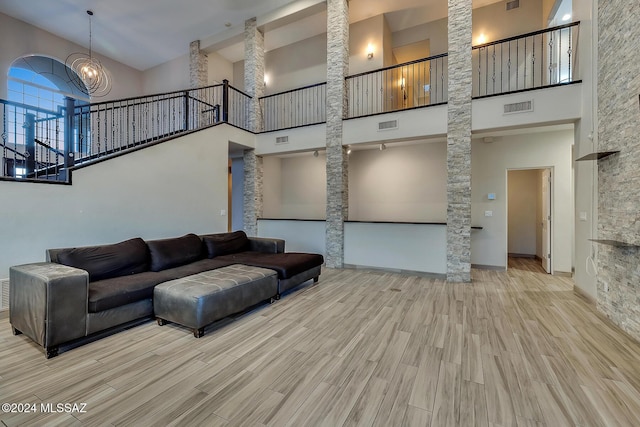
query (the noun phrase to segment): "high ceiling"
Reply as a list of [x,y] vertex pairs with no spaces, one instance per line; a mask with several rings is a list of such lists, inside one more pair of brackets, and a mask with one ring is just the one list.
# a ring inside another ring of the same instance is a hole
[[[93,49],[97,52],[137,69],[144,70],[176,58],[188,52],[189,42],[200,39],[207,50],[220,50],[231,61],[238,61],[238,47],[245,20],[255,17],[266,32],[265,43],[267,50],[310,37],[325,31],[326,22],[325,1],[320,0],[136,0],[0,0],[0,12],[36,26],[87,48],[89,39],[89,18],[85,11],[92,10]],[[350,21],[355,22],[384,13],[393,32],[447,16],[447,0],[350,0]],[[473,0],[474,8],[503,0]]]

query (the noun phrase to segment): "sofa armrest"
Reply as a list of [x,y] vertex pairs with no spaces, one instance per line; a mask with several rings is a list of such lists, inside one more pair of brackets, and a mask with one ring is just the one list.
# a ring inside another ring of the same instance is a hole
[[249,237],[250,245],[250,249],[251,251],[267,253],[284,253],[285,243],[284,239],[271,238]]
[[23,333],[46,349],[85,336],[88,301],[88,291],[89,277],[87,271],[55,263],[44,262],[14,266],[10,268],[10,322],[13,328]]

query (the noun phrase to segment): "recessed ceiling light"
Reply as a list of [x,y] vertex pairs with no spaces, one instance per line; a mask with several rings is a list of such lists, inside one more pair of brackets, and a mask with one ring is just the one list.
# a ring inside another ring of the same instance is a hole
[[563,14],[562,21],[567,21],[571,19],[571,14],[565,14],[564,16]]

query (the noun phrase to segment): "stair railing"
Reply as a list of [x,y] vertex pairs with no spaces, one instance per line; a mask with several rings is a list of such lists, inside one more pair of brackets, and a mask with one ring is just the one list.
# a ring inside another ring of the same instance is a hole
[[63,107],[55,111],[0,99],[0,117],[2,121],[2,130],[0,134],[0,165],[1,171],[0,178],[41,180],[50,181],[66,181],[66,175],[61,171],[65,156],[63,131],[65,112]]

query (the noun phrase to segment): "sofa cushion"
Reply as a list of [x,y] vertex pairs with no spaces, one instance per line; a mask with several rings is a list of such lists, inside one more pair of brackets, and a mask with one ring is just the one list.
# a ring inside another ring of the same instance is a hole
[[198,236],[194,234],[188,234],[182,237],[148,241],[147,242],[149,249],[151,261],[151,270],[156,272],[170,268],[187,264],[202,258],[203,254],[202,247],[202,242]]
[[271,269],[277,271],[279,279],[287,279],[312,268],[322,265],[324,261],[323,256],[319,254],[290,252],[284,253],[264,253],[248,251],[244,252],[226,255],[218,258],[218,260],[232,262],[240,264]]
[[172,279],[163,272],[145,272],[138,274],[112,278],[89,283],[88,300],[88,308],[89,312],[94,313],[114,308],[145,299],[152,298],[154,287],[158,284]]
[[202,236],[202,240],[206,248],[208,257],[211,258],[246,251],[250,248],[250,242],[245,232],[240,230],[236,232],[212,234]]
[[114,244],[95,246],[64,249],[59,252],[57,256],[57,261],[61,264],[86,270],[89,274],[89,281],[95,281],[148,271],[149,267],[149,255],[147,246],[143,240],[139,238],[135,238]]
[[185,265],[164,270],[161,272],[171,278],[171,280],[184,277],[227,266],[233,263],[230,261],[216,259],[209,259],[205,258]]

